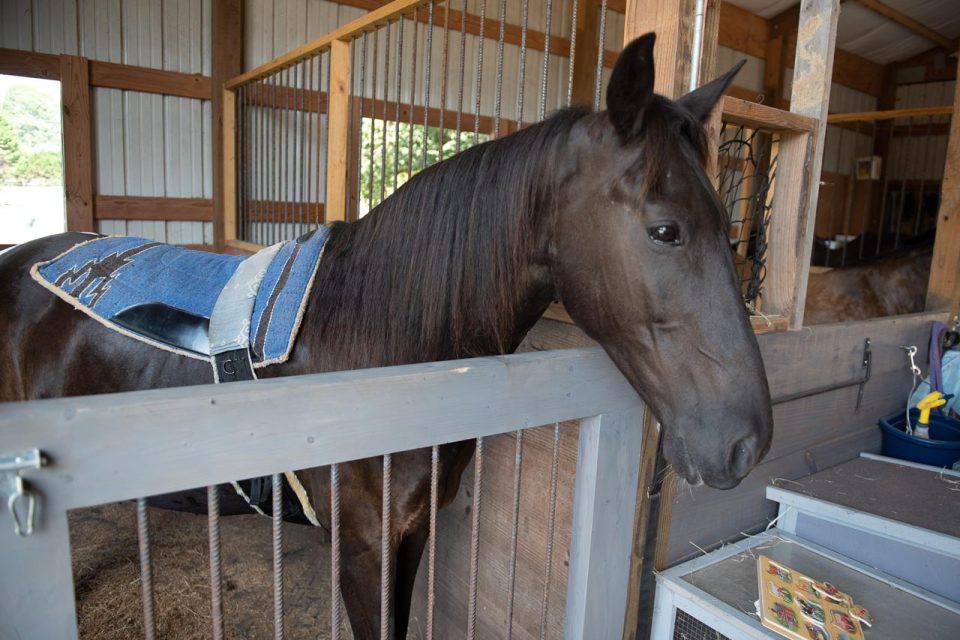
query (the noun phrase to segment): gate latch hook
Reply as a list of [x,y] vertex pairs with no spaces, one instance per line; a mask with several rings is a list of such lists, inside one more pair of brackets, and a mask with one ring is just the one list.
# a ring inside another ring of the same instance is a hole
[[37,497],[35,493],[26,488],[21,472],[27,469],[40,469],[44,463],[43,457],[37,448],[23,451],[11,452],[0,452],[0,497],[4,498],[8,509],[14,521],[14,529],[18,536],[25,537],[31,535],[34,529]]

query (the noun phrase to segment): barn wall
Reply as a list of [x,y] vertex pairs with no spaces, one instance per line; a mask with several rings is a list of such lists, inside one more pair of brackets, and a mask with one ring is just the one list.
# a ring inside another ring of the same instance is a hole
[[[211,75],[211,0],[5,0],[0,7],[0,47],[45,53],[77,55],[96,60],[174,71]],[[212,198],[210,101],[95,87],[93,91],[94,191],[100,195]],[[102,220],[98,226],[103,233],[139,235],[158,240],[190,244],[212,244],[212,223],[181,221],[140,221]]]

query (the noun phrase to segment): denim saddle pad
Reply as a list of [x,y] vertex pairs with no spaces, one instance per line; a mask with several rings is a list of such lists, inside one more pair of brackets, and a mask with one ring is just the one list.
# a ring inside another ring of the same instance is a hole
[[[201,359],[209,357],[160,342],[146,335],[138,334],[112,320],[118,314],[137,305],[158,304],[209,320],[224,287],[247,257],[193,250],[135,237],[103,237],[80,243],[51,260],[35,264],[30,272],[35,280],[74,307],[114,330],[162,349]],[[328,227],[321,227],[299,238],[265,250],[276,254],[257,275],[260,279],[248,328],[244,319],[243,330],[249,332],[249,347],[254,366],[259,367],[286,361],[292,349],[329,231]]]

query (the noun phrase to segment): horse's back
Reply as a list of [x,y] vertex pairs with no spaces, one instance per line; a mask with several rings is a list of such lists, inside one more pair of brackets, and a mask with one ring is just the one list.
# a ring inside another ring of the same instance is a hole
[[212,377],[209,364],[165,353],[114,332],[83,313],[79,312],[35,281],[30,272],[34,265],[54,258],[78,244],[97,237],[86,233],[64,233],[35,240],[16,246],[0,254],[0,333],[4,338],[0,343],[0,402],[130,390],[208,382]]

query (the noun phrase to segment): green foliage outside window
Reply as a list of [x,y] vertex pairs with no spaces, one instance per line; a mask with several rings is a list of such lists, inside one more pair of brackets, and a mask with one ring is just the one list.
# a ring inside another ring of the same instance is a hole
[[[360,189],[361,211],[368,211],[424,167],[424,125],[418,124],[398,123],[376,119],[363,118],[361,132]],[[455,130],[427,126],[426,149],[426,167],[455,155],[457,151],[457,134]],[[463,131],[459,136],[461,151],[475,145],[473,131]],[[476,144],[486,142],[490,137],[485,134],[479,134]]]

